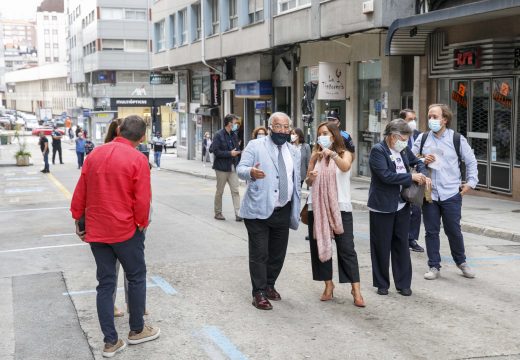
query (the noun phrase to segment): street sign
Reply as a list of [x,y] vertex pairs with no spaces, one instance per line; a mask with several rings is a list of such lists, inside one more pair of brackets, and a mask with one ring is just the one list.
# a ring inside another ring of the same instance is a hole
[[216,74],[211,74],[210,77],[210,88],[211,106],[219,106],[221,102],[221,88],[220,75]]
[[150,73],[150,84],[153,85],[172,84],[173,84],[174,80],[174,75],[172,74],[160,74]]

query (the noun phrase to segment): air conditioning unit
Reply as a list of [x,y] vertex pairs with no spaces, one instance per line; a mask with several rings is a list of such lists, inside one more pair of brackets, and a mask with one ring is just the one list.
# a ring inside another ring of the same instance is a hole
[[375,12],[374,11],[374,1],[372,0],[368,0],[370,1],[364,1],[362,5],[362,10],[363,14],[367,14]]
[[209,101],[207,95],[205,93],[201,93],[200,100],[200,105],[203,106],[207,106],[209,105]]

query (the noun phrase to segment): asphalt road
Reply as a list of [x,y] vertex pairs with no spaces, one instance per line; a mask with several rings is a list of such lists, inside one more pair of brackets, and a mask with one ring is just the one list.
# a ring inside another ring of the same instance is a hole
[[[226,188],[223,211],[228,221],[213,220],[214,181],[154,169],[152,173],[154,219],[147,233],[146,252],[148,268],[147,321],[161,327],[161,337],[157,341],[129,347],[115,358],[128,359],[436,359],[520,358],[520,314],[518,309],[520,264],[520,245],[509,241],[465,234],[468,259],[477,272],[477,279],[464,279],[450,260],[448,243],[443,238],[442,249],[444,265],[440,280],[426,281],[421,277],[426,270],[426,255],[413,253],[413,297],[402,297],[391,287],[389,297],[378,296],[372,286],[368,234],[368,213],[361,211],[354,212],[355,241],[359,260],[363,295],[367,304],[365,309],[354,308],[349,285],[336,286],[334,301],[325,303],[318,301],[324,284],[312,281],[308,244],[305,240],[306,226],[291,232],[288,254],[277,287],[284,300],[274,303],[274,311],[259,311],[251,305],[247,252],[247,235],[243,223],[234,222],[230,193]],[[38,165],[26,168],[0,167],[0,331],[0,359],[101,359],[102,340],[95,305],[95,263],[88,247],[76,237],[68,206],[79,172],[74,165],[74,153],[64,144],[66,165],[51,166],[51,176],[39,173]],[[115,321],[121,337],[126,337],[128,315]],[[117,305],[124,309],[124,295],[119,291]]]

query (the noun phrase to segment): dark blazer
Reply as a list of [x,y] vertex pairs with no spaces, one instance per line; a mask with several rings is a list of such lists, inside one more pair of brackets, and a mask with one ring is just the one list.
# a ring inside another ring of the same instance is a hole
[[[221,129],[215,134],[211,148],[213,152],[214,156],[213,169],[226,172],[232,172],[232,165],[237,166],[241,158],[238,156],[234,158],[231,155],[231,150],[239,148],[239,141],[237,135],[234,133],[228,134],[225,129]],[[230,145],[229,139],[233,145]]]
[[414,130],[412,135],[409,140],[408,145],[410,149],[410,151],[413,147],[413,145],[418,136],[422,133],[421,132],[417,130]]
[[368,207],[375,210],[385,212],[396,212],[401,199],[400,190],[401,185],[404,188],[411,186],[412,182],[412,176],[409,168],[414,167],[416,171],[427,175],[426,166],[411,151],[408,147],[400,153],[407,171],[405,174],[397,174],[394,162],[390,159],[391,151],[384,140],[372,147],[369,158],[369,165],[372,173],[370,188],[369,192]]

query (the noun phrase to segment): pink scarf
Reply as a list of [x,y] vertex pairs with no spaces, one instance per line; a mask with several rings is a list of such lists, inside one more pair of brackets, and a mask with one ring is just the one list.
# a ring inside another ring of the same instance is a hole
[[337,167],[334,160],[330,159],[327,166],[326,159],[318,160],[319,168],[318,174],[312,185],[312,206],[314,218],[314,237],[317,243],[320,262],[325,262],[332,258],[332,238],[336,235],[342,234],[344,231],[342,223],[341,213],[339,208],[336,179],[336,171]]

